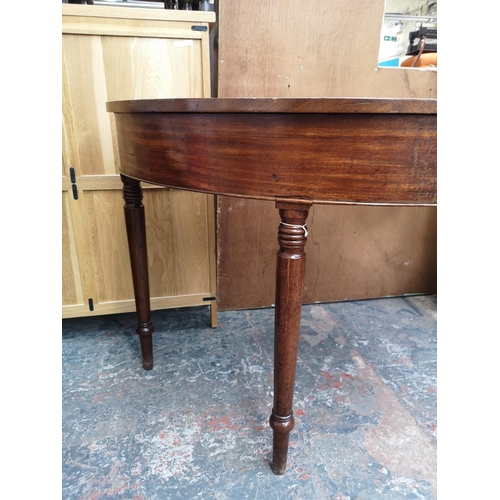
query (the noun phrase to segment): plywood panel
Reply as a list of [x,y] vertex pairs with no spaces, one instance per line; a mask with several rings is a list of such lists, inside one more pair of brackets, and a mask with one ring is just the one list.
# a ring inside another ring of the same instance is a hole
[[307,3],[297,0],[290,0],[286,3],[255,0],[251,2],[220,2],[219,27],[219,97],[337,97],[436,97],[436,73],[414,69],[377,68],[380,35],[384,10],[384,1],[340,0]]
[[311,231],[307,246],[307,276],[304,289],[304,302],[343,300],[410,294],[425,291],[436,291],[436,207],[351,207],[347,206],[327,207],[316,206],[311,215],[309,226]]
[[[286,3],[255,0],[251,2],[219,2],[218,97],[406,97],[436,98],[436,72],[407,69],[377,68],[379,45],[385,1],[340,0],[304,3],[297,0],[290,0]],[[307,257],[304,302],[328,301],[436,291],[436,208],[332,207],[313,207],[309,218],[310,236],[306,248]],[[269,306],[274,303],[274,277],[278,215],[273,203],[219,197],[218,235],[219,255],[219,305],[222,310]]]
[[[312,206],[308,220],[309,235],[305,251],[307,255],[303,302],[308,303],[368,298],[436,291],[436,209],[432,207],[385,207],[319,206]],[[219,240],[225,243],[220,245],[219,256],[219,280],[220,308],[226,310],[269,306],[274,304],[275,271],[279,217],[273,202],[266,202],[236,198],[224,197],[220,213]]]

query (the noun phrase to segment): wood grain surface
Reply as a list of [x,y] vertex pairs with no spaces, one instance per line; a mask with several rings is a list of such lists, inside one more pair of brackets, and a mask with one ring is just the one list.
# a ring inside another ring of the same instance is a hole
[[437,72],[415,69],[385,68],[377,67],[385,4],[384,0],[339,0],[305,3],[301,0],[289,0],[285,3],[266,0],[219,2],[218,97],[375,97],[398,98],[435,98],[437,90]]
[[[152,109],[149,101],[135,102],[133,112],[116,112],[121,171],[128,176],[156,184],[202,192],[261,199],[308,199],[316,203],[351,203],[409,205],[427,205],[436,203],[436,128],[435,101],[407,100],[386,109],[387,101],[365,99],[360,105],[362,110],[373,108],[379,112],[356,112],[356,103],[345,110],[345,100],[328,99],[310,100],[272,100],[257,105],[258,112],[241,112],[247,108],[253,110],[254,100],[228,100],[208,99],[194,102],[170,100],[164,103],[157,101]],[[128,109],[132,103],[108,104],[108,110]],[[179,108],[195,109],[198,102],[202,104],[203,111],[177,112]],[[263,105],[268,102],[274,111],[266,114]],[[428,114],[408,112],[423,107]],[[317,113],[309,111],[309,106],[322,109]]]
[[[330,205],[312,205],[307,224],[309,234],[306,249],[307,257],[303,296],[303,303],[338,301],[409,294],[436,289],[436,209],[432,207],[403,207]],[[219,253],[219,287],[221,298],[220,306],[227,310],[267,307],[275,304],[275,282],[277,242],[276,232],[280,221],[274,202],[230,197],[224,197],[219,216],[222,221],[218,228],[218,238],[225,243]]]
[[356,113],[374,114],[387,113],[437,114],[437,99],[385,98],[290,98],[247,98],[187,99],[142,99],[108,102],[106,106],[108,111],[116,113],[215,113],[283,113],[304,114],[309,113],[322,114],[341,113],[345,114]]

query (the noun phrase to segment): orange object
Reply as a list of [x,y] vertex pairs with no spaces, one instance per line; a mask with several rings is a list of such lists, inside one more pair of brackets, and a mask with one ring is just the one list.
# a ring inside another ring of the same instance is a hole
[[432,66],[437,68],[437,52],[428,52],[423,54],[410,57],[401,62],[400,65],[402,67],[414,67],[423,68]]

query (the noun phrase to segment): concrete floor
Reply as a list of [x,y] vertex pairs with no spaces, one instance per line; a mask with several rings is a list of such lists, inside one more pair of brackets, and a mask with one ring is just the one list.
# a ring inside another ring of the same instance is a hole
[[135,331],[135,313],[63,320],[63,409],[62,490],[64,499],[126,499],[130,500],[197,499],[305,499],[363,500],[436,499],[436,303],[436,296],[431,295],[303,306],[294,406],[296,428],[292,430],[287,473],[276,477],[270,470],[272,435],[268,422],[272,405],[274,309],[265,309],[219,313],[219,328],[210,329],[208,307],[153,312],[155,367],[151,372],[142,370],[138,339]]

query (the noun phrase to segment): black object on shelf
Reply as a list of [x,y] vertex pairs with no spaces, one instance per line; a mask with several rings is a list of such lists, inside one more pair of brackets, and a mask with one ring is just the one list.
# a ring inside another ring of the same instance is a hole
[[[409,37],[410,43],[406,55],[416,55],[420,53],[437,52],[437,28],[420,27],[417,31],[410,32]],[[423,44],[423,49],[421,52],[422,46]]]

